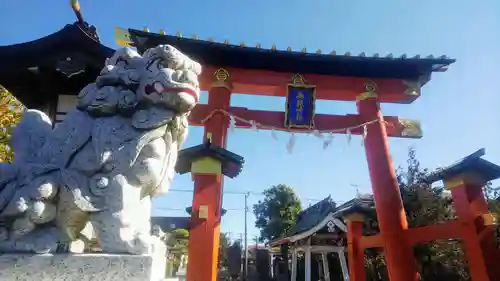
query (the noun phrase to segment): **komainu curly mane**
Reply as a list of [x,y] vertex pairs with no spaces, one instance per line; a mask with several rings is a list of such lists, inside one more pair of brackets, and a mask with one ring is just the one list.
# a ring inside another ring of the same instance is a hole
[[50,252],[62,247],[66,248],[81,237],[81,231],[90,223],[104,252],[140,254],[150,253],[158,240],[150,235],[150,222],[151,196],[166,191],[172,179],[178,151],[187,135],[187,117],[198,102],[199,96],[198,76],[201,72],[201,66],[171,46],[167,45],[148,50],[142,56],[130,49],[119,49],[112,58],[108,59],[96,81],[84,87],[78,95],[77,107],[70,111],[63,122],[53,129],[49,118],[42,112],[35,110],[27,110],[13,134],[14,161],[12,165],[1,163],[0,172],[0,251]]

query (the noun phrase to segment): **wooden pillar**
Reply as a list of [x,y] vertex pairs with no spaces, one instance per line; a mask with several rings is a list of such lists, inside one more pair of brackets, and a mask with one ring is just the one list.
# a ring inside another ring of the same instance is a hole
[[304,254],[305,266],[305,279],[303,280],[307,281],[311,281],[311,273],[312,275],[311,268],[312,256],[311,251],[311,247],[308,245],[304,247],[305,256]]
[[462,242],[468,261],[471,279],[475,281],[487,281],[500,280],[500,271],[498,267],[498,261],[500,258],[499,251],[495,244],[495,238],[494,219],[488,210],[488,206],[482,188],[485,182],[480,175],[465,174],[449,179],[445,179],[445,188],[451,191],[455,209],[462,228],[461,234]]
[[[219,174],[193,174],[194,186],[193,211],[191,215],[191,224],[189,242],[188,267],[187,280],[194,281],[216,281],[217,277],[217,270],[219,251],[220,227],[223,185],[223,175]],[[209,92],[208,104],[211,108],[216,109],[228,110],[230,104],[231,86],[228,79],[229,75],[225,69],[219,69],[214,74],[214,82],[212,88]],[[226,144],[226,137],[228,125],[228,117],[220,113],[216,113],[205,125],[204,141],[209,138],[212,144],[225,148]]]
[[388,271],[389,277],[391,281],[413,281],[419,279],[412,247],[413,246],[408,244],[405,238],[405,232],[408,226],[404,209],[388,145],[388,139],[385,124],[378,104],[375,84],[368,82],[365,86],[366,92],[362,94],[358,97],[358,111],[364,121],[379,120],[367,126],[367,134],[365,140],[365,149],[374,198],[376,203],[377,216],[381,234],[384,240],[384,250]]
[[330,274],[329,265],[328,261],[327,252],[321,252],[322,265],[323,269],[323,273],[325,280],[323,281],[330,281]]
[[[350,281],[366,281],[366,275],[364,261],[364,250],[361,246],[361,241],[363,234],[363,225],[364,219],[363,215],[359,214],[351,214],[343,218],[347,224],[347,244],[349,276]],[[345,273],[344,278],[345,280]]]
[[293,249],[292,252],[291,270],[291,281],[297,281],[297,250],[295,249]]
[[[339,259],[341,266],[342,274],[344,281],[350,281],[350,278],[348,266],[345,255],[345,250],[344,252],[343,250],[338,252],[339,258]],[[363,261],[363,267],[364,265],[364,260]],[[363,257],[364,258],[364,254]]]

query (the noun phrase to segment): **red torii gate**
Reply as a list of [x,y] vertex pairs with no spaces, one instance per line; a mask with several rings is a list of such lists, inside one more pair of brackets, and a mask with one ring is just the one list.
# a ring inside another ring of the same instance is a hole
[[[293,129],[305,132],[314,130],[329,131],[352,127],[372,121],[367,127],[368,132],[365,138],[365,148],[374,197],[377,204],[377,213],[381,235],[377,236],[376,247],[383,247],[391,281],[405,281],[416,280],[418,275],[413,255],[412,245],[408,240],[406,233],[408,226],[388,146],[388,136],[399,137],[422,137],[418,122],[400,119],[393,116],[382,116],[379,106],[380,102],[408,104],[415,100],[420,94],[420,89],[430,78],[430,74],[435,71],[444,71],[454,60],[444,58],[413,58],[373,57],[327,54],[284,51],[277,51],[275,47],[270,50],[263,50],[260,46],[247,48],[243,42],[238,46],[199,40],[196,36],[192,39],[129,29],[119,31],[118,42],[136,47],[141,51],[160,44],[171,44],[202,64],[204,68],[200,81],[200,89],[208,91],[208,104],[197,106],[190,116],[190,125],[205,126],[204,140],[210,139],[212,144],[225,148],[229,123],[229,115],[220,113],[226,112],[246,120],[252,120],[264,126],[286,129],[284,112],[262,111],[230,106],[231,94],[242,93],[255,95],[288,96],[288,85],[296,79],[303,84],[314,87],[314,91],[310,93],[313,99],[328,100],[357,101],[358,113],[345,116],[316,114],[311,109],[308,113],[314,120],[314,128]],[[204,209],[204,222],[195,224],[190,230],[189,263],[187,279],[191,281],[215,281],[217,276],[217,266],[220,226],[220,205],[223,187],[223,179],[220,174],[193,174],[194,190],[192,220],[198,222],[197,212],[202,205]],[[348,234],[350,243],[349,262],[352,281],[364,280],[363,252],[358,250],[362,239],[357,216],[346,218],[349,227]],[[249,128],[250,124],[236,120],[236,127]],[[362,128],[350,132],[354,134],[363,134]]]
[[[402,234],[407,228],[406,219],[395,175],[395,171],[389,153],[387,136],[400,137],[421,137],[418,123],[392,116],[382,116],[378,104],[379,100],[375,91],[369,92],[364,88],[370,85],[378,85],[378,91],[392,93],[398,102],[406,102],[415,96],[405,96],[404,84],[397,80],[370,80],[367,85],[367,80],[316,75],[307,75],[307,82],[317,86],[317,96],[334,100],[358,100],[358,114],[336,115],[316,114],[314,120],[314,129],[320,131],[336,130],[352,127],[375,120],[379,121],[369,125],[365,141],[365,146],[373,191],[377,203],[378,218],[381,229],[389,229],[384,248],[388,264],[395,264],[391,271],[392,280],[415,280],[416,272],[411,245],[407,247]],[[209,91],[208,104],[199,104],[190,116],[190,125],[204,126],[205,130],[204,139],[211,138],[212,143],[225,148],[229,123],[229,116],[216,112],[210,119],[205,118],[219,109],[246,120],[253,120],[263,126],[286,129],[284,112],[255,110],[239,107],[230,107],[230,97],[233,92],[260,93],[265,88],[273,88],[275,97],[286,93],[286,87],[291,81],[294,75],[290,73],[276,73],[263,71],[255,72],[239,69],[217,69],[206,66],[202,82],[202,89]],[[195,194],[193,200],[193,208],[206,205],[216,207],[222,195],[223,179],[214,175],[210,181],[205,175],[199,178],[194,175]],[[204,247],[208,249],[218,249],[219,225],[211,229],[203,227],[191,229],[190,238],[190,247]],[[198,271],[208,263],[208,256],[197,256],[188,259],[190,266],[197,269],[188,272]],[[236,128],[250,128],[251,124],[236,119]],[[217,257],[213,255],[211,275],[215,274]],[[363,134],[363,128],[351,130],[351,134]],[[319,88],[317,84],[331,86],[330,90]],[[345,81],[353,83],[350,89],[341,87],[350,84]],[[386,95],[385,100],[388,102],[392,99]],[[253,87],[251,83],[256,83],[261,82]],[[304,129],[304,133],[312,131]],[[210,218],[206,221],[210,226]],[[219,219],[214,217],[214,222]],[[398,89],[400,94],[396,95]]]

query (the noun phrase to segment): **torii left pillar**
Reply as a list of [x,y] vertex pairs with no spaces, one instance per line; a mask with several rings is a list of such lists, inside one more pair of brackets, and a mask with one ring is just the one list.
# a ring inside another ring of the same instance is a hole
[[[223,174],[214,172],[201,174],[196,173],[192,174],[194,182],[194,195],[191,216],[188,258],[187,280],[194,281],[217,281],[217,275],[219,252],[220,228],[223,185]],[[219,69],[214,74],[214,80],[208,98],[208,105],[212,110],[219,109],[229,111],[231,92],[232,88],[229,79],[229,73],[223,69]],[[215,115],[208,119],[204,125],[204,141],[209,138],[212,144],[225,148],[227,131],[229,123],[228,116],[217,112]]]

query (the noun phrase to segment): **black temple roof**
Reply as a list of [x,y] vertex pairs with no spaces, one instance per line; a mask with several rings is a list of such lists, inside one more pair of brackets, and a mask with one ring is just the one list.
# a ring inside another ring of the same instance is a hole
[[190,172],[192,162],[200,158],[205,157],[210,157],[215,158],[221,161],[222,165],[222,173],[227,176],[231,178],[238,176],[242,169],[244,163],[244,159],[242,156],[238,155],[218,146],[211,144],[209,140],[203,144],[185,149],[179,151],[178,160],[176,164],[176,172],[180,174],[184,174]]
[[100,43],[94,27],[86,24],[75,23],[67,25],[62,29],[52,34],[33,41],[12,45],[0,46],[0,83],[16,96],[25,106],[35,108],[42,106],[49,100],[57,100],[58,94],[76,94],[87,84],[93,82],[98,75],[104,64],[106,58],[111,57],[116,50],[106,47]]
[[485,150],[484,148],[477,151],[470,155],[465,157],[459,161],[447,167],[438,170],[430,174],[425,180],[426,182],[431,183],[448,178],[453,178],[451,177],[457,176],[463,173],[470,172],[482,175],[485,181],[489,181],[494,180],[500,178],[500,166],[481,158],[481,157],[485,155]]
[[86,26],[76,23],[67,25],[62,29],[54,33],[33,41],[17,44],[4,46],[0,46],[0,73],[7,71],[12,71],[15,69],[24,69],[31,67],[42,65],[53,65],[56,60],[74,55],[78,53],[86,59],[89,63],[95,67],[102,68],[104,63],[105,59],[113,55],[115,50],[102,45],[99,40],[92,27]]
[[341,205],[335,210],[334,215],[336,217],[343,217],[355,213],[359,213],[364,214],[369,212],[375,209],[375,202],[372,195],[361,195]]
[[313,228],[322,222],[329,214],[334,212],[336,208],[335,202],[334,202],[329,195],[328,197],[317,203],[311,206],[299,213],[295,226],[287,233],[287,236],[291,236],[296,235],[309,230]]
[[176,47],[203,65],[209,65],[217,67],[228,67],[308,74],[317,74],[377,78],[416,79],[421,76],[436,71],[444,71],[450,64],[455,63],[454,59],[443,57],[436,58],[432,57],[422,58],[417,57],[409,58],[405,56],[394,58],[392,56],[382,57],[375,56],[367,57],[363,54],[359,56],[323,54],[262,49],[257,47],[248,47],[194,39],[184,38],[177,36],[158,34],[129,28],[128,35],[140,52],[160,44],[168,44]]
[[365,213],[374,210],[375,204],[372,195],[368,196],[361,196],[351,200],[339,206],[337,206],[330,196],[315,204],[309,207],[300,213],[299,213],[296,224],[287,235],[289,237],[311,230],[318,225],[328,216],[332,214],[334,217],[339,218],[354,213]]

